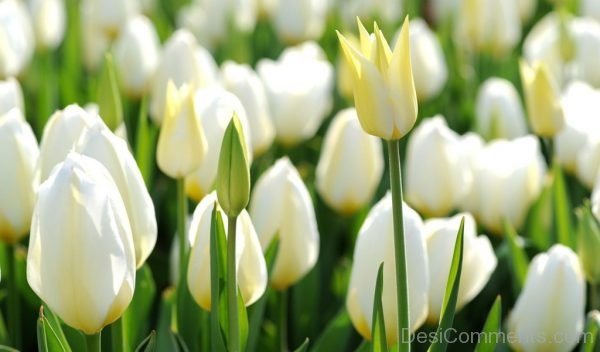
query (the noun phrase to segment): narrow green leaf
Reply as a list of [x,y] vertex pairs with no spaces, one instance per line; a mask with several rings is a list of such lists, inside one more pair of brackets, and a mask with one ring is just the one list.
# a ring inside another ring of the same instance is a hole
[[574,231],[572,231],[571,207],[563,173],[558,162],[553,162],[553,180],[554,224],[556,234],[558,242],[576,250],[576,239]]
[[20,352],[20,351],[16,349],[9,346],[1,345],[0,346],[0,351],[7,352]]
[[597,344],[600,327],[600,311],[595,310],[588,313],[586,328],[583,336],[582,343],[580,348],[580,352],[593,352],[597,350]]
[[[109,52],[105,56],[104,62],[98,83],[96,98],[99,108],[99,113],[102,118],[110,129],[114,131],[123,121],[123,109],[112,56]],[[130,126],[125,127],[130,128]]]
[[211,217],[210,250],[210,262],[211,266],[210,270],[211,280],[211,312],[210,316],[211,336],[211,351],[226,351],[225,345],[219,324],[219,300],[214,298],[220,297],[220,279],[219,281],[220,262],[218,244],[219,237],[224,236],[225,231],[221,215],[215,203]]
[[[41,316],[39,319],[38,317],[37,328],[37,337],[38,351],[43,352],[49,352],[49,350],[46,333],[44,321],[42,317]],[[40,317],[42,314],[40,311]]]
[[246,347],[247,342],[249,333],[248,320],[247,310],[243,299],[241,290],[238,287],[238,305],[237,303],[238,311],[238,315],[240,344],[240,351],[244,351]]
[[536,248],[541,251],[545,251],[550,248],[553,243],[552,236],[549,236],[552,230],[553,214],[553,200],[552,202],[553,191],[552,184],[548,183],[543,188],[541,194],[531,207],[527,220],[527,230],[528,236]]
[[293,351],[296,352],[306,352],[308,351],[309,341],[310,341],[309,338],[306,338],[300,346]]
[[45,329],[51,331],[58,340],[64,351],[70,352],[71,348],[69,343],[65,335],[61,321],[56,314],[55,314],[45,305],[43,305],[41,311],[40,309],[40,314],[44,313],[43,314],[44,319],[49,325],[48,329]]
[[[441,311],[441,317],[438,328],[438,331],[444,332],[451,328],[454,318],[460,282],[460,278],[462,270],[464,233],[464,216],[461,221],[456,239],[452,261],[450,269],[444,298]],[[430,346],[429,351],[436,352],[442,352],[446,351],[448,342],[447,339],[438,339]]]
[[600,259],[598,255],[600,252],[600,225],[592,212],[590,204],[587,200],[582,207],[576,210],[576,214],[578,219],[577,230],[577,253],[587,280],[593,285],[600,283]]
[[157,346],[157,351],[177,351],[178,349],[177,342],[172,334],[173,314],[175,308],[176,290],[172,287],[166,289],[162,294],[158,317],[156,342]]
[[500,332],[501,322],[501,297],[498,295],[489,313],[485,323],[482,331],[481,338],[476,349],[477,352],[494,352],[495,350],[498,334]]
[[312,351],[318,352],[322,351],[323,352],[332,351],[338,349],[344,349],[347,343],[348,339],[352,332],[353,328],[349,317],[346,308],[342,307],[335,317],[331,320],[321,336],[319,338],[312,349]]
[[155,160],[155,147],[159,129],[148,121],[148,97],[144,96],[140,104],[134,151],[136,161],[144,179],[146,185],[148,186],[152,184],[152,176]]
[[508,241],[508,245],[510,256],[510,266],[513,273],[514,283],[516,294],[520,292],[525,282],[526,277],[529,264],[528,258],[523,248],[520,243],[518,235],[513,227],[508,221],[504,221],[505,240]]
[[371,333],[372,339],[372,352],[383,352],[388,351],[384,317],[384,313],[382,301],[383,283],[383,273],[384,263],[381,263],[378,270],[374,297],[372,325],[372,329]]
[[49,322],[44,315],[43,305],[40,309],[39,316],[37,324],[37,334],[38,350],[45,352],[63,352],[68,351],[63,345],[57,335],[52,328]]
[[139,344],[135,350],[135,352],[152,352],[156,350],[156,331],[152,330],[148,336]]

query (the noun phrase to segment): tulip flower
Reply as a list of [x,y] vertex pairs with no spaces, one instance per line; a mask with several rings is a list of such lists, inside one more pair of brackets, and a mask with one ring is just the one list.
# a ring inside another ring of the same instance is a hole
[[[447,126],[443,117],[439,115],[425,121],[415,129],[408,142],[406,162],[406,198],[408,203],[422,213],[434,216],[440,216],[445,215],[455,208],[468,192],[470,181],[468,170],[463,164],[465,158],[459,136]],[[440,177],[443,173],[444,177]]]
[[[191,222],[188,236],[191,246],[190,260],[187,275],[188,286],[192,296],[199,306],[206,310],[211,311],[210,248],[210,236],[212,211],[217,201],[216,193],[212,192],[202,199],[195,209]],[[247,211],[243,210],[237,219],[236,264],[236,274],[242,298],[246,306],[250,305],[260,298],[265,291],[268,279],[266,264],[258,237]],[[226,220],[224,226],[227,233],[228,225]]]
[[40,186],[33,215],[27,261],[27,281],[35,293],[68,325],[90,335],[98,334],[103,327],[117,320],[123,313],[131,301],[135,285],[135,254],[130,225],[124,203],[112,178],[104,166],[94,159],[71,152],[64,161],[57,166],[47,180]]
[[31,14],[33,27],[37,44],[37,46],[41,48],[54,49],[59,46],[63,39],[66,27],[66,13],[64,0],[28,0],[29,10]]
[[270,280],[271,284],[275,289],[283,291],[303,278],[313,267],[316,263],[319,251],[319,236],[314,209],[308,191],[296,169],[287,158],[280,159],[259,178],[255,186],[250,205],[250,213],[264,252],[277,235],[279,241],[278,250]]
[[460,10],[461,0],[432,0],[430,4],[432,15],[436,23],[441,24],[445,23],[452,19],[456,17]]
[[221,152],[221,146],[226,129],[234,113],[237,115],[244,132],[245,149],[247,153],[247,159],[250,164],[252,160],[250,136],[246,131],[250,131],[250,128],[245,110],[239,99],[234,95],[221,88],[212,87],[198,90],[195,97],[195,110],[198,118],[205,132],[206,140],[206,155],[199,165],[185,180],[185,186],[186,194],[193,199],[199,201],[213,189],[217,176],[217,172],[219,156]]
[[147,18],[141,15],[130,18],[124,27],[123,31],[114,44],[114,59],[121,83],[126,93],[133,96],[140,96],[144,94],[149,87],[158,63],[159,57],[159,39],[155,29],[151,21]]
[[371,200],[382,177],[384,165],[383,153],[380,140],[373,136],[367,134],[361,129],[355,109],[351,108],[340,111],[333,119],[325,136],[320,158],[316,170],[316,188],[327,204],[341,213],[350,214],[357,211]]
[[87,9],[94,17],[94,21],[105,37],[114,38],[118,36],[122,28],[123,24],[127,23],[128,19],[136,14],[140,11],[140,5],[139,0],[83,0],[81,6]]
[[479,89],[476,104],[476,116],[475,128],[479,134],[488,140],[498,138],[511,139],[526,135],[527,131],[525,116],[518,92],[511,82],[507,80],[499,78],[490,78],[483,83]]
[[23,95],[21,87],[19,83],[16,79],[11,77],[5,80],[4,81],[0,80],[0,116],[4,115],[12,109],[17,108],[24,113],[24,104]]
[[404,0],[378,0],[374,1],[354,0],[349,0],[342,2],[336,2],[334,6],[336,6],[340,17],[345,27],[349,27],[355,24],[357,17],[362,19],[367,18],[379,18],[387,24],[393,24],[400,18],[404,8]]
[[172,34],[164,45],[160,61],[156,70],[152,85],[150,100],[150,116],[157,125],[161,124],[164,118],[166,101],[165,102],[168,83],[169,79],[178,87],[187,84],[197,88],[200,88],[212,85],[216,82],[217,67],[211,54],[205,49],[197,44],[196,40],[190,32],[186,30],[177,30]]
[[522,60],[520,64],[521,76],[524,90],[526,106],[529,119],[532,129],[535,133],[543,137],[552,137],[564,127],[564,116],[559,97],[559,88],[553,80],[543,63],[535,63],[531,66]]
[[2,40],[0,43],[0,78],[15,76],[21,73],[28,64],[33,54],[35,41],[30,17],[24,4],[18,0],[5,0],[0,2],[0,37]]
[[489,239],[484,235],[476,236],[477,230],[475,221],[472,215],[468,213],[462,213],[449,218],[438,218],[426,220],[424,224],[424,231],[427,247],[427,256],[429,260],[429,276],[430,280],[429,299],[429,308],[428,321],[433,322],[438,322],[444,297],[453,254],[453,250],[461,220],[464,216],[464,236],[462,269],[456,309],[459,310],[477,296],[487,283],[497,264],[497,260]]
[[[343,55],[338,55],[336,69],[337,67],[337,82],[336,82],[338,91],[345,99],[349,100],[353,99],[353,76],[352,68],[349,62],[344,59]],[[350,33],[345,33],[344,37],[355,47],[361,46],[360,45],[359,39]]]
[[190,174],[199,167],[206,153],[207,146],[205,134],[197,114],[193,88],[185,85],[178,89],[171,81],[168,86],[164,121],[160,131],[157,147],[157,163],[160,169],[169,176],[176,179],[182,178]]
[[539,254],[531,261],[524,287],[508,319],[507,325],[509,333],[514,337],[510,342],[514,349],[527,352],[542,351],[571,351],[577,344],[584,327],[585,291],[585,282],[579,261],[575,253],[571,249],[557,243],[548,252]]
[[83,52],[83,63],[86,69],[92,72],[98,69],[111,45],[111,38],[108,38],[98,24],[98,20],[93,11],[92,7],[87,5],[88,2],[81,2],[80,10],[81,45]]
[[40,146],[40,156],[36,168],[36,183],[40,184],[45,181],[54,167],[59,163],[64,160],[67,155],[73,148],[75,144],[84,130],[92,125],[95,120],[100,118],[96,115],[90,114],[77,105],[68,105],[65,109],[56,112],[51,116],[44,128]]
[[75,148],[79,153],[93,158],[103,164],[112,177],[124,202],[131,228],[136,257],[137,269],[142,266],[154,248],[157,238],[157,225],[153,202],[147,190],[139,168],[125,141],[113,134],[99,118],[92,126],[83,132]]
[[[397,329],[395,270],[394,242],[392,206],[392,195],[388,193],[371,210],[359,231],[354,251],[353,262],[346,304],[350,318],[354,326],[361,335],[367,339],[371,339],[372,316],[376,279],[379,266],[384,263],[382,303],[388,344],[392,345],[398,340]],[[403,206],[406,252],[410,309],[410,332],[416,331],[426,319],[428,310],[427,301],[429,281],[426,246],[422,218],[404,202]]]
[[258,76],[248,65],[242,64],[237,64],[231,61],[226,61],[221,68],[221,77],[225,88],[237,96],[246,110],[249,127],[249,132],[254,155],[258,155],[267,150],[273,141],[275,133],[269,110],[265,88],[262,82]]
[[325,26],[327,11],[327,1],[313,0],[277,0],[271,14],[273,25],[278,36],[281,40],[287,43],[296,43],[308,40],[315,40],[320,38]]
[[355,47],[338,32],[339,37],[344,57],[348,62],[352,72],[355,104],[362,127],[368,133],[390,141],[399,139],[408,133],[415,123],[418,109],[415,85],[412,72],[409,36],[409,23],[406,17],[393,52],[375,23],[374,34],[370,35],[359,20],[358,24],[360,33],[360,48]]
[[581,0],[578,5],[579,5],[579,11],[581,16],[586,17],[591,17],[597,20],[598,21],[600,21],[600,5],[597,1],[591,0]]
[[321,48],[315,42],[308,42],[299,46],[286,49],[277,61],[266,59],[260,60],[257,65],[257,71],[266,89],[270,110],[276,133],[276,138],[280,143],[290,146],[294,145],[303,140],[313,137],[332,106],[333,72],[333,67],[326,59]]
[[530,205],[536,200],[542,189],[546,173],[546,166],[540,150],[539,140],[533,136],[529,135],[509,141],[505,140],[496,140],[486,145],[473,156],[471,160],[472,178],[473,182],[472,187],[467,196],[463,201],[461,208],[473,214],[479,223],[484,226],[491,232],[498,235],[503,233],[503,219],[507,220],[514,228],[520,228],[524,221]]
[[14,108],[8,112],[0,116],[0,158],[3,162],[3,170],[0,174],[0,216],[0,240],[6,243],[15,243],[28,233],[35,200],[33,181],[34,172],[39,153],[37,142],[32,130],[25,120],[19,108]]

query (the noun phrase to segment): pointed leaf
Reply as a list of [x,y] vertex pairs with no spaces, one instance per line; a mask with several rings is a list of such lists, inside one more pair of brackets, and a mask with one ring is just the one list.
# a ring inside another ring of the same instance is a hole
[[135,352],[152,352],[156,350],[156,331],[152,330],[148,336],[139,344],[135,350]]
[[383,306],[382,302],[383,282],[383,273],[384,263],[381,263],[378,270],[374,297],[372,325],[372,329],[371,333],[372,339],[372,352],[383,352],[388,351],[385,327]]
[[306,338],[303,342],[298,348],[293,351],[295,352],[307,352],[308,350],[309,342],[309,338]]
[[221,270],[220,263],[218,243],[219,237],[224,236],[225,231],[223,222],[219,211],[215,203],[212,214],[211,221],[210,245],[211,283],[211,312],[210,316],[211,336],[211,347],[212,351],[226,351],[225,345],[219,324],[219,301],[217,298],[221,295],[220,288],[219,271]]
[[113,61],[111,54],[109,52],[105,57],[104,64],[99,79],[96,98],[99,108],[99,113],[102,118],[110,129],[114,131],[119,126],[123,120],[123,111],[120,94]]
[[529,264],[528,258],[523,248],[520,244],[518,235],[513,227],[508,221],[504,221],[505,238],[508,242],[508,246],[510,255],[510,266],[513,273],[514,283],[516,294],[520,292],[525,282],[526,277]]
[[597,351],[597,346],[598,336],[600,328],[600,312],[596,310],[589,312],[587,320],[586,329],[583,336],[582,343],[580,349],[581,352],[592,352]]
[[574,231],[572,231],[571,208],[569,197],[563,173],[558,162],[554,162],[553,169],[553,180],[554,224],[555,231],[558,242],[567,246],[575,250],[576,239]]
[[497,336],[500,331],[501,323],[501,297],[498,295],[489,313],[483,328],[480,341],[476,349],[477,352],[494,352],[495,350],[497,339],[493,337]]
[[44,306],[40,307],[40,312],[37,324],[37,334],[38,350],[44,352],[64,352],[68,350],[65,347],[61,342],[57,335],[52,328],[49,322],[44,315],[43,307]]
[[313,351],[330,351],[338,349],[344,349],[353,330],[351,322],[345,307],[343,307],[339,312],[329,323],[322,334],[314,345]]

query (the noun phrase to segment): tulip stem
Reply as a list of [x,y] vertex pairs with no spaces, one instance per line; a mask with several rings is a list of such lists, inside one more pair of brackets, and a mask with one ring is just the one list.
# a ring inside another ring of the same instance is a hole
[[228,216],[227,256],[227,291],[229,334],[229,351],[234,352],[240,352],[239,333],[238,313],[237,300],[237,289],[236,266],[236,230],[237,216]]
[[185,194],[185,185],[184,178],[180,178],[176,180],[177,184],[177,204],[178,208],[177,215],[177,230],[179,245],[179,270],[183,272],[186,267],[187,248],[186,235],[186,228],[187,206],[187,202]]
[[16,258],[16,244],[6,246],[8,249],[7,263],[8,289],[7,305],[8,305],[9,331],[13,347],[20,349],[21,347],[21,326],[20,303],[17,281]]
[[600,296],[599,298],[600,290],[600,284],[596,284],[592,283],[590,285],[590,310],[596,310],[600,309]]
[[279,334],[280,346],[279,350],[283,352],[288,351],[288,345],[287,340],[288,336],[287,332],[288,324],[287,326],[288,314],[288,293],[287,289],[281,292],[280,298],[279,321]]
[[100,352],[101,350],[101,332],[98,333],[93,335],[85,335],[86,346],[87,348],[87,352]]
[[401,168],[401,164],[399,150],[399,140],[388,140],[388,151],[390,174],[390,185],[392,196],[393,226],[394,230],[394,241],[396,277],[398,326],[398,350],[401,352],[410,351],[410,344],[409,339],[404,336],[403,332],[410,330],[408,287],[405,246],[405,242],[403,218],[403,205]]

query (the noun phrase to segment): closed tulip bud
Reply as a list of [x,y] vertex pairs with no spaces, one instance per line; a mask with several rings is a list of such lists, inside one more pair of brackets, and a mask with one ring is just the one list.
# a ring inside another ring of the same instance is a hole
[[333,67],[324,57],[322,49],[315,42],[308,42],[299,46],[286,49],[277,61],[266,59],[260,60],[257,65],[257,71],[262,80],[266,90],[277,139],[281,143],[288,146],[294,145],[302,141],[313,137],[332,106],[333,72]]
[[559,96],[559,89],[550,74],[547,67],[542,63],[535,63],[531,66],[522,60],[520,64],[521,75],[529,121],[533,131],[538,135],[544,137],[552,137],[561,130],[564,125],[564,118]]
[[18,108],[22,112],[24,112],[24,104],[23,95],[21,87],[19,83],[16,79],[11,77],[5,80],[4,81],[0,80],[0,116],[5,114],[14,108]]
[[111,175],[123,199],[131,227],[136,257],[137,268],[142,266],[154,248],[157,238],[157,226],[153,203],[144,183],[141,173],[133,156],[129,150],[125,141],[111,132],[101,120],[97,120],[93,126],[85,130],[76,145],[76,150],[83,155],[91,157],[103,164]]
[[[196,113],[201,122],[205,133],[207,144],[206,148],[207,152],[205,157],[201,162],[199,167],[186,177],[185,184],[185,188],[187,195],[193,199],[198,201],[214,189],[217,177],[219,158],[225,132],[235,112],[244,131],[249,131],[249,126],[244,108],[239,99],[234,95],[221,88],[212,87],[198,90],[195,97],[196,105]],[[253,157],[250,152],[252,149],[249,134],[244,132],[242,139],[245,144],[244,150],[247,154],[246,159],[250,166]]]
[[510,342],[514,349],[527,352],[542,351],[570,351],[577,345],[584,326],[585,292],[585,280],[576,254],[570,249],[560,244],[555,244],[548,252],[539,254],[531,261],[524,287],[508,319],[507,325],[509,333],[513,336]]
[[234,113],[224,134],[220,151],[216,184],[216,189],[219,202],[228,217],[237,217],[247,205],[249,201],[250,193],[250,181],[249,162],[247,158],[248,152],[246,148],[243,130],[236,114]]
[[278,290],[285,290],[303,278],[315,265],[318,257],[319,249],[319,236],[314,209],[307,189],[295,168],[287,158],[280,159],[259,178],[255,186],[250,205],[250,213],[257,232],[263,251],[267,249],[276,236],[279,240],[278,249],[270,279],[272,286]]
[[157,67],[159,58],[159,39],[155,29],[151,21],[142,15],[130,18],[124,28],[121,34],[114,43],[114,60],[121,83],[126,93],[130,95],[138,97],[143,95],[150,86],[151,81]]
[[[211,311],[210,246],[210,237],[212,213],[218,198],[214,192],[202,199],[195,209],[190,226],[188,237],[191,245],[190,258],[187,275],[188,287],[196,303],[205,310]],[[246,306],[250,305],[258,300],[265,291],[268,279],[266,264],[258,237],[247,211],[243,210],[237,219],[236,256],[236,273],[241,296]],[[224,226],[227,235],[228,222],[224,220]]]
[[29,9],[31,14],[37,46],[41,48],[54,49],[62,42],[64,36],[66,25],[66,17],[64,0],[28,0]]
[[273,24],[278,37],[286,43],[296,43],[308,40],[315,40],[320,38],[325,26],[327,11],[327,1],[315,0],[277,0],[271,13]]
[[65,160],[55,168],[49,178],[40,186],[33,215],[27,261],[27,281],[35,293],[68,325],[90,335],[100,332],[102,328],[118,319],[128,306],[133,296],[135,285],[135,255],[130,226],[126,210],[116,185],[105,167],[96,160],[71,152]]
[[518,229],[523,223],[530,206],[537,198],[542,190],[546,173],[546,166],[540,150],[539,140],[531,135],[509,140],[496,140],[486,145],[474,155],[471,162],[472,176],[473,181],[471,190],[462,203],[461,209],[472,213],[480,224],[484,226],[491,232],[498,235],[503,234],[503,220],[507,220],[513,227]]
[[217,66],[211,54],[205,49],[197,44],[196,40],[190,32],[186,30],[177,30],[171,36],[164,45],[159,63],[156,69],[152,85],[150,101],[150,116],[154,122],[158,125],[162,123],[165,111],[166,100],[166,92],[169,79],[178,87],[187,84],[199,88],[215,84],[217,75]]
[[357,211],[371,200],[377,187],[381,181],[384,165],[383,153],[380,140],[373,136],[366,134],[361,128],[355,109],[351,108],[340,111],[334,118],[326,133],[316,171],[316,188],[327,204],[341,213],[350,214]]
[[106,53],[109,49],[112,41],[103,32],[97,22],[97,19],[92,7],[88,6],[88,2],[80,2],[80,13],[81,45],[83,52],[83,64],[88,71],[94,71],[98,70]]
[[123,24],[127,23],[128,19],[136,14],[140,11],[140,5],[139,0],[83,0],[82,7],[87,7],[90,12],[94,14],[94,21],[105,37],[112,38],[117,37],[121,30]]
[[511,139],[526,135],[527,131],[525,116],[518,92],[510,81],[500,78],[490,78],[483,83],[479,89],[476,105],[476,118],[475,127],[478,133],[488,140],[499,138],[502,139]]
[[449,218],[438,218],[425,221],[424,230],[427,247],[427,258],[429,258],[429,276],[430,280],[429,299],[429,309],[428,320],[434,323],[439,320],[441,309],[445,294],[448,277],[452,261],[454,245],[460,225],[461,219],[465,218],[464,229],[463,260],[456,309],[459,310],[477,296],[487,283],[496,267],[497,261],[493,248],[488,238],[484,235],[477,236],[477,230],[475,221],[472,215],[468,213],[462,213]]
[[33,54],[34,48],[34,40],[33,30],[30,17],[25,6],[18,0],[6,0],[0,2],[0,37],[2,40],[0,43],[0,78],[15,76],[19,75],[28,64]]
[[359,20],[360,48],[356,48],[338,32],[339,38],[344,56],[352,70],[354,93],[354,101],[362,127],[368,133],[389,140],[396,140],[407,134],[415,124],[418,110],[416,92],[412,69],[409,36],[409,21],[406,17],[393,52],[391,50],[381,31],[375,23],[374,34],[370,35]]
[[[390,192],[372,208],[359,231],[354,251],[352,268],[346,303],[350,318],[354,326],[361,335],[367,339],[371,339],[372,316],[376,279],[379,266],[384,263],[382,300],[386,332],[388,344],[393,345],[398,339],[397,332],[396,285],[392,201]],[[428,309],[427,300],[429,285],[427,254],[422,220],[418,214],[406,204],[403,204],[405,242],[406,246],[406,261],[408,277],[410,321],[410,331],[414,332],[422,325],[426,318]]]
[[193,87],[185,85],[178,89],[171,81],[167,88],[167,97],[164,121],[160,131],[157,147],[157,163],[161,170],[170,177],[176,179],[184,177],[190,174],[199,167],[206,153],[207,146],[205,134],[196,112]]
[[55,112],[50,118],[44,128],[40,146],[40,156],[36,168],[36,183],[40,184],[45,181],[54,167],[59,163],[64,160],[67,155],[73,148],[75,144],[85,129],[90,127],[99,116],[90,114],[77,105],[69,105],[65,109]]
[[275,133],[269,110],[268,102],[264,85],[256,73],[248,65],[242,64],[237,64],[231,61],[228,61],[223,64],[221,69],[223,85],[229,91],[237,96],[246,110],[249,127],[249,133],[254,155],[259,155],[268,149],[273,141]]
[[[406,198],[408,203],[422,213],[432,216],[439,216],[446,215],[455,208],[467,193],[470,182],[468,170],[464,165],[465,154],[459,136],[447,126],[443,117],[439,115],[425,121],[415,129],[409,140],[407,148],[406,171]],[[443,173],[445,177],[438,177]]]
[[600,259],[597,257],[600,252],[600,224],[597,222],[600,217],[600,188],[597,186],[592,194],[592,208],[590,209],[589,203],[576,211],[578,221],[577,253],[587,280],[592,284],[596,284],[600,283]]
[[37,161],[39,152],[38,145],[32,130],[25,120],[19,108],[14,108],[7,113],[0,116],[0,158],[3,164],[3,170],[0,174],[0,216],[0,240],[6,243],[16,243],[29,232],[31,217],[35,200],[33,181],[35,165]]

